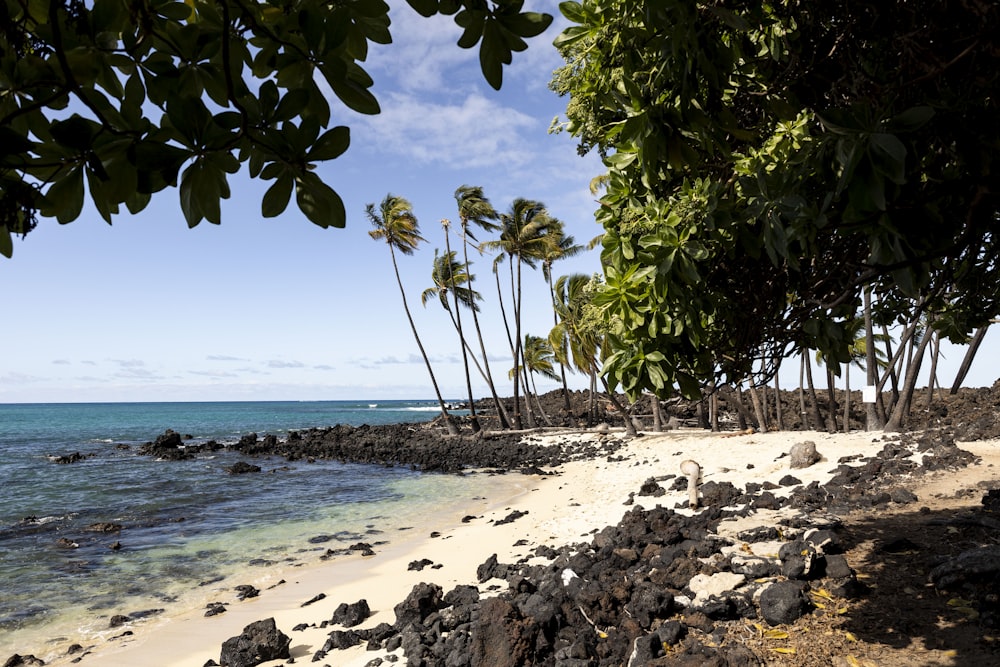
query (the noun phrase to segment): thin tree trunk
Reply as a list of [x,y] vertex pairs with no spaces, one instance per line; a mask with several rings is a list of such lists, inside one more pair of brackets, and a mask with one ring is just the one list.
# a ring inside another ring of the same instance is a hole
[[897,401],[896,405],[885,427],[885,431],[900,431],[909,411],[910,404],[923,356],[929,341],[929,335],[925,335],[920,343],[913,360],[908,366],[902,390],[901,400]]
[[[471,428],[474,434],[482,430],[476,413],[475,402],[472,389],[468,355],[466,348],[467,347],[462,326],[459,299],[457,287],[454,282],[452,267],[452,254],[450,248],[450,235],[448,225],[445,225],[446,256],[448,260],[449,272],[449,280],[452,293],[455,312],[455,324],[459,336],[468,395]],[[465,268],[468,274],[468,264]]]
[[[565,366],[557,360],[560,371],[560,376],[562,384],[564,401],[564,407],[568,417],[572,410],[566,374]],[[551,267],[547,273],[547,281],[550,292],[550,297],[553,309],[553,315],[554,327],[559,325],[558,313],[555,306],[556,300],[552,278]],[[565,345],[565,340],[562,344]]]
[[[483,364],[485,371],[485,377],[497,413],[501,428],[506,429],[510,429],[510,421],[505,408],[498,396],[491,372],[478,315],[474,307],[472,310],[473,319],[483,360]],[[466,228],[463,221],[463,254],[466,267],[469,267],[468,252],[468,243],[466,233]],[[473,277],[470,272],[469,281],[469,287],[473,290]],[[475,361],[475,354],[473,358]]]
[[851,363],[849,361],[845,370],[845,401],[843,421],[844,427],[844,433],[850,433],[850,411],[851,407],[850,370]]
[[[506,408],[493,389],[492,380],[489,375],[488,364],[485,369],[479,362],[470,344],[466,339],[465,344],[466,350],[471,360],[477,371],[490,388],[493,395],[494,403],[499,416],[502,429],[510,429],[510,419]],[[458,327],[458,323],[453,313],[449,310],[449,314],[451,318],[453,326]],[[482,341],[480,336],[480,343]]]
[[828,400],[829,404],[827,425],[829,433],[836,433],[838,429],[836,421],[837,411],[837,404],[835,394],[835,376],[829,364],[830,363],[826,363],[827,384],[828,392]]
[[[502,291],[500,283],[499,272],[495,272],[497,280],[498,299],[500,303],[501,311],[514,364],[515,372],[513,375],[514,425],[515,429],[520,430],[523,428],[521,416],[521,410],[519,398],[519,375],[516,371],[518,367],[519,357],[510,328],[503,302]],[[514,282],[513,258],[508,254],[510,275],[511,277],[512,295],[514,292],[513,286]],[[517,310],[516,301],[513,306],[515,315],[515,323]]]
[[752,417],[747,410],[742,401],[742,391],[738,386],[735,392],[726,385],[722,385],[718,391],[725,397],[727,401],[737,412],[737,419],[739,430],[746,430],[749,422],[752,422]]
[[424,360],[431,379],[434,390],[442,413],[442,417],[449,435],[458,435],[459,431],[447,409],[434,375],[430,362],[419,336],[408,305],[403,284],[398,269],[392,244],[388,244],[390,249],[394,270],[400,290],[405,312],[418,347]]
[[819,406],[818,397],[813,379],[812,370],[812,366],[808,351],[804,349],[803,354],[807,384],[811,400],[811,406],[814,428],[817,432],[823,428],[823,421]]
[[[896,366],[899,356],[893,353],[891,339],[889,335],[887,326],[883,324],[882,329],[886,349],[887,357],[890,361],[887,367],[886,377],[891,379],[891,387],[890,410],[894,408],[899,398],[898,374]],[[902,350],[905,345],[904,338],[900,339],[900,349]],[[882,388],[885,383],[885,378],[879,384]],[[909,335],[913,335],[911,330]]]
[[596,371],[592,370],[590,372],[590,379],[588,413],[588,426],[593,426],[595,421],[596,409],[597,381]]
[[805,371],[805,355],[802,355],[800,362],[800,372],[798,394],[799,400],[800,414],[801,430],[809,430],[808,418],[806,413],[805,390],[805,383],[804,379]]
[[[875,387],[877,383],[877,376],[878,372],[873,327],[871,304],[871,288],[866,288],[864,292],[864,316],[866,351],[866,384],[870,387]],[[876,392],[876,401],[866,404],[866,431],[881,430],[884,425],[884,420],[879,408],[880,392]]]
[[715,380],[713,379],[709,385],[710,390],[709,399],[709,413],[710,427],[712,432],[719,432],[718,405],[718,393],[716,389]]
[[663,424],[662,415],[659,397],[654,394],[650,394],[650,404],[652,413],[653,427],[653,432],[663,432]]
[[934,389],[937,382],[937,368],[940,355],[940,340],[936,331],[930,331],[929,335],[933,336],[931,343],[931,364],[928,383],[927,410],[931,409],[934,397]]
[[539,413],[544,421],[549,427],[553,426],[552,422],[545,411],[540,402],[534,377],[534,374],[528,374],[531,380],[532,390]]
[[983,326],[979,327],[971,340],[950,391],[951,395],[957,394],[969,371],[980,346],[990,325],[988,324]]
[[774,379],[775,406],[776,426],[777,430],[782,431],[784,430],[783,414],[781,393],[778,375],[776,371]]
[[768,430],[766,419],[764,415],[759,393],[757,387],[751,382],[748,389],[758,425],[758,431],[765,434]]
[[600,378],[606,393],[609,399],[616,409],[622,415],[626,432],[631,437],[638,437],[638,432],[632,421],[631,417],[626,410],[617,399],[611,390],[605,378],[603,376]]

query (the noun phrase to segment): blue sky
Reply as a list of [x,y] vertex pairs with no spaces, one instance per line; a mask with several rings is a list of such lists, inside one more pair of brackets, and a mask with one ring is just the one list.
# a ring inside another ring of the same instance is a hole
[[[420,18],[402,2],[393,2],[393,45],[373,48],[367,66],[383,111],[378,117],[363,117],[344,110],[335,122],[352,128],[352,146],[344,156],[318,169],[346,200],[348,228],[323,230],[311,224],[292,206],[278,219],[262,219],[259,200],[269,183],[232,178],[233,197],[223,205],[223,225],[186,226],[174,191],[161,192],[139,216],[120,216],[110,228],[91,209],[66,227],[47,219],[25,240],[16,243],[13,260],[0,260],[6,351],[0,366],[0,402],[383,399],[432,397],[428,376],[404,316],[387,249],[369,238],[364,206],[391,193],[410,199],[428,242],[415,256],[399,258],[412,312],[446,398],[464,397],[464,379],[454,330],[437,301],[421,307],[418,294],[429,285],[433,250],[445,246],[439,220],[456,217],[453,191],[462,184],[481,185],[496,207],[504,211],[516,196],[541,200],[580,243],[598,235],[589,181],[603,171],[596,156],[578,157],[572,137],[547,134],[550,123],[566,103],[546,89],[552,70],[562,63],[551,43],[559,26],[539,37],[504,70],[504,89],[496,93],[482,80],[476,51],[456,47],[459,30],[448,17]],[[473,258],[478,289],[484,294],[483,319],[494,375],[504,379],[510,366],[509,350],[499,317],[490,257]],[[540,271],[526,274],[525,331],[546,335],[552,316]],[[995,331],[988,337],[968,385],[990,385],[996,377],[990,349],[997,343]],[[555,274],[600,271],[597,250],[556,265]],[[949,385],[963,351],[947,350],[940,378]],[[529,2],[529,7],[557,15],[556,1]],[[798,364],[791,364],[784,386],[797,384]],[[482,381],[473,383],[476,396],[487,394]],[[583,389],[587,381],[576,375],[570,384]]]

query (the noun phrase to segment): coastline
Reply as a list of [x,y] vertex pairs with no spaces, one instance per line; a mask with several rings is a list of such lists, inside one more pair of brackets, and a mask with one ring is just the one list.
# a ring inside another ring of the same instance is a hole
[[[394,622],[393,607],[404,600],[414,585],[423,582],[438,584],[446,592],[457,586],[477,583],[477,568],[495,553],[499,562],[548,562],[533,555],[538,545],[559,546],[590,541],[596,532],[618,522],[634,506],[669,508],[679,514],[689,514],[686,490],[675,490],[665,481],[666,493],[657,497],[634,497],[646,479],[680,476],[679,463],[688,457],[701,463],[704,482],[775,483],[790,472],[787,453],[794,443],[812,440],[823,458],[818,464],[792,471],[801,485],[828,482],[843,458],[875,456],[892,436],[874,433],[831,434],[801,431],[738,435],[684,429],[663,433],[651,433],[625,442],[614,456],[567,462],[548,470],[552,475],[505,475],[475,500],[460,499],[435,522],[396,537],[370,557],[352,556],[284,571],[286,583],[268,591],[263,584],[260,597],[229,605],[227,613],[204,619],[202,608],[172,618],[137,624],[134,636],[97,646],[79,662],[110,667],[153,663],[166,667],[188,667],[219,659],[221,644],[254,621],[274,617],[278,628],[291,638],[291,657],[297,662],[309,662],[325,642],[330,631],[325,625],[340,604],[366,599],[373,613],[361,627]],[[961,471],[963,477],[1000,480],[1000,457],[996,440],[961,445],[987,460]],[[385,650],[369,651],[362,645],[325,654],[322,665],[359,667],[385,655]],[[956,488],[955,473],[944,471],[919,481],[940,498]],[[583,443],[619,438],[620,434],[588,431],[557,437]],[[478,584],[484,598],[506,588],[506,582],[494,579]],[[422,559],[433,562],[422,570],[409,569],[409,563]],[[52,660],[51,665],[69,664],[79,654]],[[322,592],[325,598],[306,607],[301,605]],[[270,667],[286,663],[283,659],[261,663]],[[759,524],[770,520],[760,511]],[[966,497],[965,504],[975,504],[978,499]],[[920,504],[927,505],[931,498],[920,497]],[[433,538],[426,529],[441,533]],[[784,486],[774,494],[792,490]],[[292,630],[303,623],[305,630]]]

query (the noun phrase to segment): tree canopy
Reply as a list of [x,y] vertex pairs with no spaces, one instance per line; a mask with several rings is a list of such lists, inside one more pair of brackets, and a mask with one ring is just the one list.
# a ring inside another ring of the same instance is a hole
[[559,5],[571,25],[555,40],[568,64],[555,73],[551,88],[569,97],[564,127],[579,139],[580,151],[600,150],[609,172],[597,216],[604,229],[602,261],[607,283],[594,300],[609,328],[605,373],[634,398],[645,390],[663,393],[676,384],[689,394],[710,377],[736,381],[774,371],[774,361],[794,350],[816,349],[832,364],[849,361],[850,327],[865,289],[873,290],[881,322],[908,321],[927,310],[941,333],[959,342],[1000,311],[996,230],[1000,219],[1000,5],[986,0],[938,0],[733,2],[586,0]]
[[[0,0],[0,255],[12,256],[12,236],[30,233],[41,217],[68,223],[80,216],[86,196],[108,223],[124,207],[133,214],[146,208],[154,193],[179,185],[180,207],[189,226],[221,222],[220,201],[230,196],[228,177],[245,166],[251,177],[270,182],[260,208],[264,218],[282,214],[293,196],[304,216],[317,225],[343,227],[346,217],[343,203],[337,192],[314,172],[314,164],[339,157],[350,146],[350,128],[331,122],[342,114],[339,105],[359,114],[378,114],[381,107],[370,91],[373,81],[363,68],[370,44],[391,43],[389,7],[385,0]],[[550,25],[552,16],[523,10],[523,0],[407,0],[421,16],[450,15],[463,30],[457,44],[464,49],[478,46],[482,75],[495,89],[501,86],[503,65]]]

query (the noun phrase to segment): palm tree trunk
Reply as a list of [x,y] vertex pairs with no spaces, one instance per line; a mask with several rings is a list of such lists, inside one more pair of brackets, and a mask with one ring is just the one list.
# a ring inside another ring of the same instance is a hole
[[776,426],[777,430],[782,431],[784,430],[783,416],[782,399],[778,375],[776,371],[774,379],[775,406],[776,420]]
[[927,411],[931,409],[933,402],[935,385],[937,382],[937,368],[940,355],[940,340],[936,331],[930,331],[929,335],[933,336],[931,343],[932,350],[931,355],[931,365],[928,382]]
[[735,393],[726,385],[722,385],[718,390],[724,397],[729,405],[737,411],[738,425],[741,430],[746,430],[748,423],[753,420],[743,403],[742,398],[742,391],[738,386]]
[[809,358],[808,350],[803,350],[803,359],[807,383],[808,388],[811,400],[811,407],[813,422],[813,428],[817,431],[822,430],[823,421],[819,406],[818,397],[813,379],[811,362]]
[[750,394],[752,404],[758,425],[758,431],[761,433],[767,433],[768,431],[766,418],[765,418],[759,392],[755,385],[751,380],[748,390]]
[[[518,368],[519,358],[511,332],[503,300],[502,291],[500,283],[499,272],[495,272],[497,282],[498,298],[505,327],[514,363],[515,370]],[[513,378],[514,421],[514,428],[518,430],[522,429],[521,411],[519,397],[519,375],[516,371]],[[512,257],[508,256],[512,287],[513,289],[513,261]],[[515,305],[515,322],[516,320],[516,302]]]
[[837,411],[837,404],[835,394],[835,376],[828,362],[827,361],[826,366],[828,401],[829,404],[827,425],[829,433],[836,433],[838,429],[836,421]]
[[805,370],[805,355],[802,355],[800,362],[800,372],[798,393],[800,412],[801,430],[809,430],[808,417],[807,419],[805,396],[805,384],[804,380]]
[[714,379],[712,379],[709,384],[709,416],[710,428],[712,432],[716,432],[720,431],[718,413],[718,393],[716,389],[716,384]]
[[[480,369],[481,374],[485,368],[485,377],[498,417],[501,429],[510,429],[510,421],[505,408],[498,396],[491,372],[478,315],[475,308],[472,308],[472,315],[483,360],[483,368]],[[468,250],[468,241],[465,226],[463,222],[463,254],[465,265],[469,267]],[[473,275],[469,273],[469,288],[473,290]],[[472,358],[475,362],[475,354]]]
[[[470,422],[473,433],[480,432],[482,428],[478,420],[472,388],[467,347],[462,326],[458,292],[454,283],[454,276],[451,270],[452,264],[450,260],[452,256],[450,248],[450,237],[449,228],[445,226],[445,236],[447,257],[449,258],[449,281],[451,285],[455,314],[455,324],[459,337],[467,388],[470,416]],[[465,273],[468,273],[468,265],[466,265]]]
[[850,362],[848,362],[845,372],[845,402],[843,422],[844,426],[844,433],[850,433],[850,410],[851,406],[850,383]]
[[[518,256],[517,269],[516,294],[514,300],[515,340],[515,350],[514,355],[515,369],[520,368],[524,377],[525,405],[525,412],[529,428],[535,428],[537,425],[528,395],[527,371],[526,367],[521,329],[522,281],[522,262]],[[515,377],[514,391],[515,395],[515,403],[517,402],[518,386],[519,379]]]
[[[871,303],[871,289],[867,287],[864,293],[864,314],[866,357],[866,385],[874,388],[877,384],[878,370],[874,336]],[[883,415],[880,411],[880,392],[876,392],[875,401],[866,404],[866,431],[881,430],[884,425]]]
[[[899,400],[899,393],[897,363],[899,357],[893,353],[891,339],[886,325],[882,325],[882,331],[885,343],[887,358],[891,360],[888,365],[887,372],[887,376],[891,381],[892,392],[891,393],[890,406],[891,410]],[[904,349],[905,343],[905,336],[900,339],[900,349]],[[879,383],[880,387],[884,385],[885,379]],[[913,335],[911,330],[909,335]]]
[[431,379],[434,390],[442,413],[442,417],[449,435],[458,435],[459,431],[451,416],[448,412],[434,375],[430,362],[419,336],[408,305],[403,284],[398,270],[398,266],[395,257],[393,246],[389,244],[394,270],[401,295],[405,312],[418,347],[424,360]]
[[950,390],[951,395],[957,394],[969,371],[973,361],[990,325],[986,324],[978,328],[969,345],[953,384]]
[[885,427],[885,431],[900,431],[909,411],[912,395],[915,388],[918,373],[925,350],[931,336],[925,335],[922,339],[913,361],[909,364],[902,389],[901,398],[897,403]]
[[539,413],[547,426],[552,427],[553,423],[545,411],[538,396],[537,388],[534,377],[534,374],[529,374],[530,379],[531,377],[532,390],[535,399],[535,403]]
[[[565,366],[559,361],[560,376],[563,389],[564,407],[568,417],[571,413],[572,409],[566,375]],[[554,326],[558,326],[559,322],[558,313],[555,307],[556,299],[552,277],[550,269],[547,274],[547,281],[550,292],[550,297],[553,308],[553,312]]]

